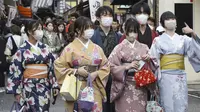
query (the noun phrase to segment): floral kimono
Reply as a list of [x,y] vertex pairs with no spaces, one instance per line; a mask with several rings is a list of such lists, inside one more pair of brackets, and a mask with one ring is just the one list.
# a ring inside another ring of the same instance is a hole
[[[62,84],[64,79],[66,75],[73,75],[73,74],[76,70],[77,67],[86,66],[94,66],[98,67],[97,71],[98,75],[94,81],[93,82],[94,95],[96,106],[94,106],[93,112],[101,112],[102,110],[102,101],[106,101],[106,95],[104,87],[107,82],[109,71],[110,73],[110,67],[107,60],[106,56],[105,56],[103,51],[99,46],[95,44],[90,40],[85,44],[81,43],[83,42],[77,38],[74,41],[67,46],[65,48],[58,59],[56,59],[54,64],[55,68],[56,77],[57,77],[59,84]],[[67,102],[67,106],[68,112],[73,112],[74,102]],[[81,90],[86,86],[86,81],[84,81],[80,80],[82,81],[82,85]]]
[[[50,103],[50,97],[51,89],[58,88],[58,84],[57,84],[55,76],[54,77],[53,64],[54,58],[52,54],[48,52],[46,45],[41,43],[42,42],[38,42],[34,45],[27,41],[25,41],[25,42],[14,55],[9,70],[7,88],[7,93],[10,94],[17,94],[21,95],[21,97],[20,102],[21,106],[26,105],[26,108],[28,112],[38,112],[49,111]],[[48,74],[47,78],[24,78],[24,72],[27,68],[25,67],[30,64],[43,64],[47,65],[48,70],[47,73]]]
[[188,110],[188,99],[187,80],[184,65],[184,56],[187,56],[195,71],[198,72],[200,71],[200,40],[198,37],[193,39],[187,36],[184,36],[176,34],[172,37],[165,33],[160,36],[156,38],[155,39],[150,50],[153,57],[156,58],[160,65],[159,69],[157,71],[157,75],[159,80],[158,82],[160,94],[161,104],[164,108],[165,112],[187,112]]
[[[141,57],[146,54],[148,54],[149,49],[148,46],[140,43],[139,43],[136,39],[134,43],[130,43],[127,39],[125,39],[118,45],[117,45],[111,54],[109,58],[109,60],[111,68],[111,72],[113,81],[112,86],[111,88],[115,87],[119,90],[122,84],[126,85],[125,86],[124,90],[121,92],[119,96],[116,96],[117,93],[116,93],[111,90],[111,98],[113,97],[117,97],[119,98],[115,98],[114,103],[115,101],[115,108],[116,112],[143,112],[147,111],[145,110],[147,102],[147,88],[143,87],[136,88],[135,83],[133,76],[129,76],[126,71],[124,65],[126,63],[130,63],[133,61],[141,60]],[[126,74],[126,78],[125,76]]]

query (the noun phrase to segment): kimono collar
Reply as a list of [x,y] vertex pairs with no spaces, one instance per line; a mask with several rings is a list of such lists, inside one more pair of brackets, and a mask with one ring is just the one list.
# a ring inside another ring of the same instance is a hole
[[28,41],[26,39],[26,41],[30,46],[36,50],[38,50],[39,47],[38,46],[40,42],[38,40],[35,45],[34,45]]
[[176,33],[172,36],[171,36],[166,33],[163,34],[165,35],[171,39],[172,40],[174,40],[175,37],[179,35]]
[[138,41],[136,40],[132,43],[130,42],[126,39],[124,39],[124,42],[130,45],[134,48],[136,44],[136,47],[138,45]]
[[90,38],[87,42],[87,43],[84,44],[79,38],[75,38],[87,49],[88,47],[90,42]]

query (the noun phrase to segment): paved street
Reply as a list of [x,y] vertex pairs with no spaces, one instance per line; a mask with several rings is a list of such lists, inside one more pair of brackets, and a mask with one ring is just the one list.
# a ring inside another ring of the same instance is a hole
[[[0,112],[10,112],[10,110],[9,110],[12,104],[14,99],[13,100],[13,95],[7,95],[3,93],[0,93]],[[200,112],[200,99],[192,97],[189,96],[189,112]],[[60,97],[59,97],[56,104],[55,105],[51,107],[50,112],[65,112],[65,110],[63,104],[64,103],[61,99]]]
[[[8,95],[4,93],[0,93],[0,112],[10,112],[10,109],[14,100],[14,99],[13,95]],[[56,104],[51,107],[50,112],[65,112],[64,105],[64,104],[63,100],[59,97],[57,100]]]

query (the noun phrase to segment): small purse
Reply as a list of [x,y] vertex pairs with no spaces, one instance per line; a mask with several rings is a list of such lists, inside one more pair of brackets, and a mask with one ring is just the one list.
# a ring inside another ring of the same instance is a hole
[[87,85],[80,93],[80,97],[78,101],[78,108],[84,112],[88,112],[92,111],[94,104],[94,90],[92,86],[92,82],[91,77],[92,76],[88,75]]
[[146,111],[147,112],[164,112],[164,110],[156,100],[157,96],[158,95],[153,96],[152,94],[151,97],[150,101],[147,102]]
[[152,71],[149,66],[149,63],[146,63],[142,68],[142,69],[137,72],[136,72],[134,77],[136,82],[136,86],[139,87],[147,86],[148,85],[155,82],[157,79],[153,72]]

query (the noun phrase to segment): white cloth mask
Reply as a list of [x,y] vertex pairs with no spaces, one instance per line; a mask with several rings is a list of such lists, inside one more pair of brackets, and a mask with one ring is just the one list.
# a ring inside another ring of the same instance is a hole
[[175,31],[177,25],[176,20],[165,20],[165,26],[166,30]]
[[133,42],[135,41],[138,36],[138,35],[139,34],[135,33],[132,32],[128,34],[126,38],[128,41]]
[[43,35],[43,31],[41,30],[36,30],[34,33],[36,34],[33,36],[36,40],[40,41],[42,39]]
[[140,25],[141,24],[146,24],[148,19],[148,15],[144,14],[138,14],[140,15],[136,15],[136,18]]
[[103,26],[106,27],[110,27],[112,25],[113,19],[112,17],[102,17],[101,21]]
[[84,31],[84,36],[82,36],[86,39],[90,39],[94,34],[94,29],[88,29]]

